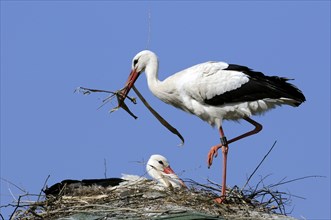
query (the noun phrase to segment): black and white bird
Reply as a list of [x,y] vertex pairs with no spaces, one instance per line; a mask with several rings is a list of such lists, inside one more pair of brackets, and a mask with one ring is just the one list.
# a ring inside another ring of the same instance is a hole
[[146,166],[146,170],[151,177],[156,180],[164,186],[168,188],[178,188],[187,187],[184,183],[176,174],[172,169],[169,164],[169,163],[165,157],[161,155],[152,155],[148,161]]
[[58,196],[61,192],[63,195],[68,194],[74,195],[81,192],[83,188],[95,188],[99,187],[104,188],[110,188],[114,187],[119,188],[127,188],[127,186],[142,185],[146,185],[146,187],[150,187],[157,190],[161,190],[179,188],[186,188],[186,185],[184,183],[176,174],[172,169],[168,161],[165,157],[161,155],[155,154],[150,157],[146,165],[146,170],[149,175],[155,180],[156,180],[156,184],[147,184],[147,183],[152,181],[144,177],[136,175],[122,174],[121,178],[90,179],[77,180],[67,179],[55,184],[50,187],[46,187],[44,191],[46,196]]
[[[289,83],[287,78],[275,76],[267,76],[260,72],[251,69],[245,66],[230,64],[223,62],[207,62],[196,65],[181,71],[169,77],[162,81],[158,80],[158,59],[154,52],[145,50],[138,53],[132,60],[132,69],[128,79],[122,92],[123,96],[119,105],[121,106],[133,85],[142,72],[146,73],[148,87],[155,96],[164,102],[184,111],[195,115],[208,123],[212,126],[218,126],[221,142],[211,148],[208,154],[208,166],[210,167],[215,156],[216,158],[218,149],[222,148],[223,158],[223,170],[222,193],[218,202],[222,202],[225,198],[226,180],[226,169],[228,148],[228,144],[253,134],[257,133],[262,129],[262,125],[250,118],[253,115],[258,115],[283,104],[296,107],[305,101],[305,97],[299,89],[293,85]],[[243,119],[256,127],[248,132],[229,140],[226,139],[222,126],[222,120],[238,120]]]

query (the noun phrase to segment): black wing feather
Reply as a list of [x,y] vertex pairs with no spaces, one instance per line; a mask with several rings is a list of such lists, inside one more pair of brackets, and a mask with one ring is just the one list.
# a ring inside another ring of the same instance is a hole
[[242,72],[249,76],[249,81],[238,88],[213,97],[210,99],[204,100],[206,104],[213,105],[223,105],[229,103],[234,103],[251,101],[255,101],[267,98],[275,99],[282,98],[288,98],[296,101],[295,105],[298,106],[306,100],[302,92],[295,86],[287,82],[289,79],[283,77],[273,76],[266,76],[261,72],[254,71],[247,67],[234,64],[230,64],[225,70],[229,70]]
[[53,195],[51,196],[56,196],[62,191],[63,191],[65,187],[71,191],[80,187],[93,186],[106,187],[113,186],[117,186],[117,185],[126,180],[124,180],[120,178],[108,178],[104,179],[91,179],[75,180],[67,179],[55,184],[48,188],[48,186],[44,191],[44,192],[47,196]]

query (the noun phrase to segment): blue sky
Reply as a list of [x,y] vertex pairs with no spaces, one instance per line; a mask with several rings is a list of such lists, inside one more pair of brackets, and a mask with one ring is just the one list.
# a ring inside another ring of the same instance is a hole
[[[95,94],[88,96],[72,93],[77,86],[113,90],[123,87],[130,70],[132,57],[141,50],[148,48],[158,55],[160,64],[159,77],[163,79],[181,70],[201,62],[216,60],[245,65],[269,75],[277,75],[295,79],[294,83],[304,92],[307,101],[298,108],[283,106],[254,119],[265,126],[261,133],[230,145],[228,172],[228,186],[242,186],[276,139],[276,146],[251,181],[252,186],[268,175],[264,181],[266,185],[275,183],[284,178],[288,180],[313,175],[321,175],[325,178],[310,178],[280,186],[278,189],[306,199],[292,197],[292,217],[311,219],[330,219],[330,12],[330,1],[207,1],[158,2],[82,1],[1,1],[1,201],[1,205],[7,204],[23,192],[4,180],[9,181],[31,193],[38,194],[49,174],[48,185],[67,179],[104,178],[104,160],[107,167],[107,177],[117,177],[124,173],[141,175],[145,174],[144,165],[138,161],[147,160],[151,154],[157,153],[166,156],[174,169],[183,178],[190,178],[203,183],[208,179],[221,183],[221,157],[215,160],[212,168],[207,170],[206,157],[210,147],[219,141],[218,132],[200,119],[162,103],[148,91],[145,75],[139,78],[136,85],[151,105],[175,127],[180,131],[186,141],[184,147],[178,147],[179,140],[160,125],[140,101],[130,109],[139,117],[136,121],[123,111],[107,113],[116,103],[107,105],[97,110],[105,95]],[[251,128],[247,123],[224,122],[225,133],[230,138]],[[7,217],[12,209],[4,207],[1,211]]]

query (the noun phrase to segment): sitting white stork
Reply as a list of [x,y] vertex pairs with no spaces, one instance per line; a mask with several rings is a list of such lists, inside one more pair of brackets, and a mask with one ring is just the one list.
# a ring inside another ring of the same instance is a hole
[[169,163],[165,157],[161,155],[152,155],[148,161],[146,166],[146,170],[151,177],[166,187],[171,188],[177,188],[186,187],[186,186],[182,180],[177,176],[170,166]]
[[[101,187],[105,188],[110,187],[126,187],[129,185],[146,184],[146,181],[151,181],[146,178],[138,175],[122,174],[121,178],[90,179],[77,180],[67,179],[53,185],[43,190],[46,196],[57,196],[61,194],[72,194],[79,193],[79,189],[83,187]],[[172,169],[168,161],[164,156],[160,155],[152,155],[148,161],[146,165],[146,170],[151,177],[159,183],[151,185],[154,189],[161,190],[177,188],[186,188],[186,185],[184,183],[176,174]]]
[[[208,167],[211,167],[214,155],[216,158],[218,149],[222,147],[223,159],[223,171],[222,192],[221,197],[217,202],[221,202],[225,199],[226,181],[226,168],[227,162],[228,144],[253,134],[257,133],[262,129],[261,125],[249,117],[253,115],[258,115],[277,106],[285,104],[296,107],[306,100],[300,89],[287,82],[287,78],[275,76],[265,76],[263,73],[252,70],[248,67],[220,62],[207,62],[196,65],[181,71],[169,77],[162,81],[158,80],[158,58],[152,51],[145,50],[138,53],[132,60],[132,69],[129,77],[122,92],[123,97],[120,100],[119,107],[123,104],[124,100],[137,79],[142,72],[146,73],[148,86],[152,93],[164,102],[192,114],[197,116],[211,125],[219,128],[221,143],[213,146],[208,154]],[[242,118],[256,127],[251,131],[227,141],[223,131],[222,124],[223,120],[238,120]]]

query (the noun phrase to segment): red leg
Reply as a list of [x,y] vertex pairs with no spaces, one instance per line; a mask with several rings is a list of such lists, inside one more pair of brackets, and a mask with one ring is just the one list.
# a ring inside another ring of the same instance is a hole
[[208,168],[209,168],[212,162],[214,156],[217,157],[219,148],[222,148],[223,160],[223,169],[222,182],[222,186],[221,197],[214,200],[218,203],[222,203],[224,201],[226,194],[226,185],[227,167],[227,163],[228,145],[224,133],[222,126],[219,129],[221,140],[222,143],[218,145],[212,147],[209,153],[208,154]]
[[218,156],[218,149],[222,147],[223,161],[223,167],[222,186],[221,197],[216,199],[215,201],[219,203],[223,202],[226,196],[226,182],[227,164],[228,144],[229,144],[248,136],[255,134],[262,130],[262,125],[251,119],[247,117],[248,118],[243,118],[247,121],[255,126],[256,127],[252,130],[248,132],[234,138],[228,141],[226,141],[226,140],[222,126],[219,129],[219,131],[221,139],[221,144],[216,145],[211,148],[208,154],[208,161],[207,159],[208,165],[208,169],[212,164],[213,158]]
[[[262,125],[252,119],[248,117],[244,118],[242,118],[251,124],[255,126],[256,127],[252,130],[236,137],[226,142],[228,144],[232,143],[246,137],[250,136],[259,132],[262,130]],[[215,159],[218,155],[218,150],[224,145],[221,143],[212,147],[211,148],[208,154],[208,160],[207,158],[208,167],[209,169],[212,164],[213,160],[214,157]],[[221,138],[225,137],[224,134],[222,127],[220,127],[220,130],[219,130]]]
[[225,137],[222,127],[221,126],[219,130],[222,140],[224,140],[225,144],[223,147],[222,145],[223,162],[223,169],[222,184],[222,188],[220,200],[216,202],[222,203],[224,201],[226,194],[226,186],[227,168],[227,163],[228,147],[228,143],[226,143],[226,139],[224,139]]
[[244,118],[242,118],[251,124],[255,126],[256,127],[252,130],[248,132],[234,138],[228,141],[228,144],[232,143],[241,139],[255,134],[261,131],[263,127],[262,126],[262,125],[252,119],[248,117]]

